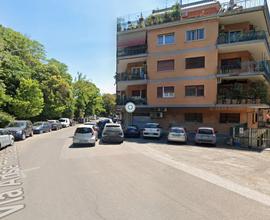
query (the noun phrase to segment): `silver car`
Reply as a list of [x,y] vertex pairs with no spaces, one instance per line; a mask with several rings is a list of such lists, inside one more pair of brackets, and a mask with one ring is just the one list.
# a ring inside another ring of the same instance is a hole
[[176,142],[187,143],[187,135],[185,129],[182,127],[171,127],[171,128],[168,135],[168,142]]
[[196,133],[195,139],[195,143],[197,144],[211,144],[215,146],[216,146],[216,133],[214,129],[210,127],[202,127],[198,128],[198,129]]
[[9,146],[14,144],[14,139],[15,139],[13,135],[7,130],[3,129],[0,129],[0,149],[4,147]]

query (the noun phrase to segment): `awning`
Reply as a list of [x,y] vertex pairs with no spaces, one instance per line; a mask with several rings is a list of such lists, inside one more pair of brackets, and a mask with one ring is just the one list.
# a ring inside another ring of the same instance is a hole
[[135,46],[145,45],[146,43],[146,31],[138,31],[140,32],[135,32],[126,34],[118,35],[117,42],[117,47],[119,48],[123,48]]

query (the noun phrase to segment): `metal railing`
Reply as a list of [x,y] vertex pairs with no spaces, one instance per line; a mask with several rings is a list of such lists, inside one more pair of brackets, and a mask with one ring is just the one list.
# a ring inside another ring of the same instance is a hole
[[245,32],[237,34],[233,34],[233,35],[229,33],[220,33],[218,39],[218,44],[225,44],[241,42],[247,41],[258,40],[264,39],[267,40],[267,37],[265,31],[248,31],[250,32]]
[[265,0],[237,0],[232,3],[230,1],[222,3],[221,2],[221,7],[224,11],[225,12],[229,11],[245,9],[250,8],[261,6],[263,6],[267,4]]
[[116,82],[123,81],[141,80],[143,80],[147,79],[147,73],[143,71],[144,72],[138,73],[126,73],[128,72],[121,73],[117,73],[115,77],[116,81]]
[[[202,5],[212,1],[206,0],[204,1],[199,1],[184,5],[180,5],[180,8],[175,11],[174,6],[165,8],[158,10],[152,10],[135,13],[124,16],[117,18],[117,31],[119,32],[148,27],[149,26],[171,22],[178,21],[182,19],[189,19],[182,15],[182,11],[191,6]],[[253,8],[260,6],[265,6],[266,10],[268,10],[267,1],[265,0],[235,0],[234,3],[228,1],[220,3],[221,6],[220,11],[216,14],[220,13],[235,12],[240,11],[244,9]],[[212,2],[215,3],[215,1]],[[206,15],[201,15],[204,16]]]
[[141,46],[136,46],[124,48],[118,48],[117,53],[117,55],[118,57],[131,56],[143,54],[146,54],[147,52],[147,45],[139,45]]
[[224,66],[219,67],[218,72],[220,74],[230,74],[241,75],[241,73],[247,73],[245,72],[252,73],[264,72],[266,76],[270,79],[270,61],[268,60],[264,60],[266,61],[250,61],[242,62],[238,65],[234,64],[222,65]]
[[118,104],[116,105],[124,105],[129,102],[133,102],[136,105],[147,105],[147,100],[146,98],[136,97],[117,97],[116,103]]

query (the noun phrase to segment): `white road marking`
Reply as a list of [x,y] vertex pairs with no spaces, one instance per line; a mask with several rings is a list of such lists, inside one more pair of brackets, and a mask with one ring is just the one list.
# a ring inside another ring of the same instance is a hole
[[169,155],[156,150],[152,149],[148,147],[144,147],[139,149],[135,147],[132,147],[132,149],[140,153],[144,154],[144,155],[162,163],[189,174],[216,185],[245,197],[256,201],[267,206],[270,206],[270,196],[264,194],[252,189],[245,187],[226,179],[211,173],[207,171],[196,168],[178,161],[176,161]]

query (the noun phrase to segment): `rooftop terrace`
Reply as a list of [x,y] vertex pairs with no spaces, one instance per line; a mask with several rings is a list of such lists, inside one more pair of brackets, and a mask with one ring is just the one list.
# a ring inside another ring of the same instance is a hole
[[166,8],[137,13],[117,18],[117,32],[121,32],[143,28],[162,24],[195,18],[213,15],[222,15],[227,13],[236,12],[240,12],[245,9],[251,8],[255,8],[261,6],[267,6],[267,0],[234,0],[226,1],[205,0],[201,0],[186,4],[181,5],[178,3]]

